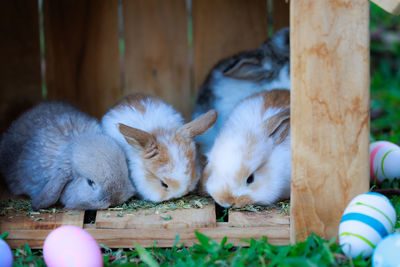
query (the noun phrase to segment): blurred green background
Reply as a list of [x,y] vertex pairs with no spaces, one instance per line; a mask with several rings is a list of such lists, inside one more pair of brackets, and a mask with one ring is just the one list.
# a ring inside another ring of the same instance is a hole
[[371,141],[380,140],[387,140],[399,144],[400,138],[400,43],[400,16],[391,15],[375,5],[371,3],[371,16],[370,20],[371,38]]

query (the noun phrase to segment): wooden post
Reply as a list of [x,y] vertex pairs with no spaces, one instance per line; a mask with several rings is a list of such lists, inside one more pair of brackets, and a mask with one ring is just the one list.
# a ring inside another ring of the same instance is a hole
[[342,213],[347,204],[357,194],[368,191],[369,185],[368,163],[369,155],[369,11],[369,2],[362,0],[336,1],[321,0],[319,1],[297,0],[291,2],[291,73],[292,80],[291,102],[292,170],[291,221],[291,241],[303,239],[313,232],[326,238],[337,236],[338,227]]

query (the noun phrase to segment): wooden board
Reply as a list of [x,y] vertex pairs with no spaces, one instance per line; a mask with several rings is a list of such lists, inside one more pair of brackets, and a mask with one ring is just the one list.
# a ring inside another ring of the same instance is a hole
[[135,212],[131,211],[127,211],[123,212],[119,211],[109,211],[105,210],[97,212],[96,220],[95,224],[97,229],[160,229],[193,228],[215,227],[216,221],[215,204],[207,205],[200,209],[181,209],[160,213],[147,210],[140,210]]
[[64,100],[69,101],[77,105],[84,111],[93,116],[100,117],[120,98],[122,94],[120,68],[118,24],[118,0],[62,0],[56,1],[44,0],[44,19],[46,66],[46,79],[49,99]]
[[79,227],[83,227],[84,211],[76,211],[70,210],[63,213],[44,213],[28,215],[23,212],[10,212],[10,214],[5,216],[0,216],[0,233],[7,232],[12,232],[16,230],[25,230],[48,229],[54,229],[60,226],[65,225],[75,225]]
[[167,103],[171,104],[183,114],[186,118],[190,117],[191,108],[193,103],[191,101],[194,97],[193,92],[190,87],[189,49],[187,28],[188,18],[185,0],[164,1],[150,0],[123,0],[123,26],[125,46],[125,66],[124,70],[126,82],[124,94],[135,92],[143,92],[157,95],[164,99]]
[[[263,236],[267,236],[269,243],[276,245],[287,245],[289,242],[289,225],[288,216],[279,214],[277,210],[273,210],[267,215],[237,211],[230,213],[230,222],[216,223],[214,218],[214,222],[206,222],[207,225],[194,222],[190,217],[185,223],[176,223],[173,216],[178,219],[178,215],[183,216],[189,212],[193,215],[199,217],[203,215],[213,217],[208,213],[215,208],[208,207],[201,209],[176,210],[171,212],[172,219],[166,224],[158,223],[159,227],[148,227],[147,225],[129,224],[125,227],[136,227],[131,229],[125,228],[121,228],[127,221],[124,215],[122,217],[111,215],[109,217],[109,221],[102,220],[98,215],[109,211],[98,211],[95,224],[84,224],[83,228],[87,231],[100,243],[112,248],[125,248],[134,247],[136,242],[142,246],[149,247],[153,246],[156,239],[158,247],[171,247],[175,242],[176,236],[179,235],[179,239],[184,245],[190,246],[198,242],[194,232],[200,232],[208,236],[217,242],[221,241],[223,237],[228,236],[228,241],[236,245],[249,245],[242,240],[253,238],[257,239]],[[5,231],[9,232],[7,240],[8,244],[13,248],[22,247],[27,241],[31,248],[42,248],[44,240],[50,232],[50,225],[48,228],[22,229],[9,228],[11,225],[7,225],[8,228],[1,227],[1,231]],[[152,225],[154,220],[160,220],[153,216],[147,215],[148,220],[142,220],[142,223]],[[256,224],[256,218],[271,220],[262,224]],[[73,216],[67,213],[63,217]],[[112,229],[103,227],[116,227]],[[82,226],[77,223],[74,225]],[[205,220],[200,219],[200,222]],[[139,215],[143,217],[146,215]]]
[[244,0],[192,0],[193,29],[194,55],[194,86],[197,93],[200,86],[204,81],[206,76],[214,65],[223,58],[231,56],[239,51],[254,49],[262,44],[267,38],[268,29],[266,0],[254,0],[250,1]]
[[277,31],[282,28],[289,26],[290,18],[290,8],[289,0],[274,0],[273,3],[273,25],[274,31]]
[[2,13],[0,17],[0,33],[1,37],[0,48],[0,128],[0,134],[7,129],[13,120],[19,116],[22,112],[31,107],[36,103],[41,100],[41,73],[39,31],[38,6],[38,0],[13,0],[11,1],[1,1],[1,7]]
[[[176,236],[179,235],[180,242],[187,246],[191,246],[198,242],[195,233],[197,231],[203,233],[217,242],[220,242],[224,236],[228,236],[228,242],[238,245],[249,245],[242,240],[253,238],[257,239],[267,235],[269,243],[276,245],[287,245],[289,242],[289,226],[252,227],[246,228],[228,226],[228,223],[217,223],[217,227],[207,228],[194,228],[172,229],[97,229],[92,225],[84,225],[84,229],[96,239],[99,244],[103,244],[108,247],[113,248],[133,248],[136,242],[142,246],[146,247],[150,247],[154,245],[154,241],[157,240],[157,247],[170,247],[174,244]],[[27,241],[31,248],[42,248],[44,239],[50,232],[50,230],[14,230],[9,233],[7,240],[8,244],[13,248],[22,247]]]
[[337,235],[340,218],[345,207],[355,195],[368,191],[369,185],[368,163],[369,157],[369,2],[364,0],[336,1],[319,1],[297,0],[291,2],[291,120],[292,182],[291,207],[291,240],[303,239],[313,232],[328,239]]
[[379,6],[386,11],[390,13],[395,15],[399,15],[400,13],[400,0],[372,0],[375,4]]
[[273,209],[272,210],[268,210],[257,212],[244,211],[240,211],[230,210],[228,215],[229,219],[228,225],[232,227],[251,227],[274,226],[284,226],[289,227],[290,223],[289,216],[288,214],[282,214],[281,210]]

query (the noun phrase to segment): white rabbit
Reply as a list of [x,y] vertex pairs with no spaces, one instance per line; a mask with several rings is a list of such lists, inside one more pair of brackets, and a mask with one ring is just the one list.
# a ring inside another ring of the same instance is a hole
[[208,162],[204,170],[201,183],[206,192],[212,196],[217,203],[224,207],[234,206],[239,207],[251,204],[268,205],[282,198],[288,198],[290,194],[291,160],[290,149],[290,92],[286,90],[273,90],[260,92],[245,99],[236,106],[223,127],[207,157]]
[[110,111],[102,117],[102,125],[104,132],[115,139],[124,149],[127,156],[130,176],[140,196],[144,199],[157,202],[180,197],[194,189],[200,178],[196,158],[196,149],[193,137],[206,131],[214,124],[217,116],[216,112],[212,110],[189,123],[183,125],[183,118],[173,107],[165,103],[158,97],[139,94],[131,94],[112,107]]
[[59,201],[69,209],[104,209],[111,205],[121,204],[135,194],[134,186],[129,179],[126,158],[123,151],[115,141],[103,134],[98,121],[82,112],[72,105],[61,102],[44,102],[27,111],[14,121],[7,132],[5,132],[0,143],[0,171],[4,176],[10,191],[14,194],[26,194],[32,198],[32,208],[37,209],[47,207]]
[[229,58],[222,60],[213,67],[200,89],[196,102],[195,109],[193,116],[195,118],[201,114],[211,109],[215,109],[218,113],[218,118],[215,124],[206,134],[194,138],[201,146],[201,151],[204,154],[210,150],[213,144],[215,138],[234,107],[238,102],[251,95],[264,90],[270,90],[275,88],[290,89],[289,60],[289,28],[284,28],[276,33],[267,41],[255,50],[242,52]]

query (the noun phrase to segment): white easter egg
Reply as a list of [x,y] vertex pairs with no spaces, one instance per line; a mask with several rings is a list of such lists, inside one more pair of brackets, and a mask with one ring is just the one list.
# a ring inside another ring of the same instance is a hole
[[374,267],[393,266],[400,266],[400,233],[395,233],[397,234],[392,234],[386,237],[379,243],[374,251],[372,259],[372,264]]
[[371,181],[376,181],[381,182],[386,179],[392,180],[395,178],[400,178],[400,147],[393,143],[386,141],[378,141],[370,144],[370,173]]
[[357,196],[349,203],[344,212],[339,227],[339,242],[345,255],[354,258],[360,255],[364,258],[371,256],[372,253],[375,247],[384,237],[393,232],[396,220],[396,213],[392,204],[388,198],[381,194],[373,192],[368,192]]

